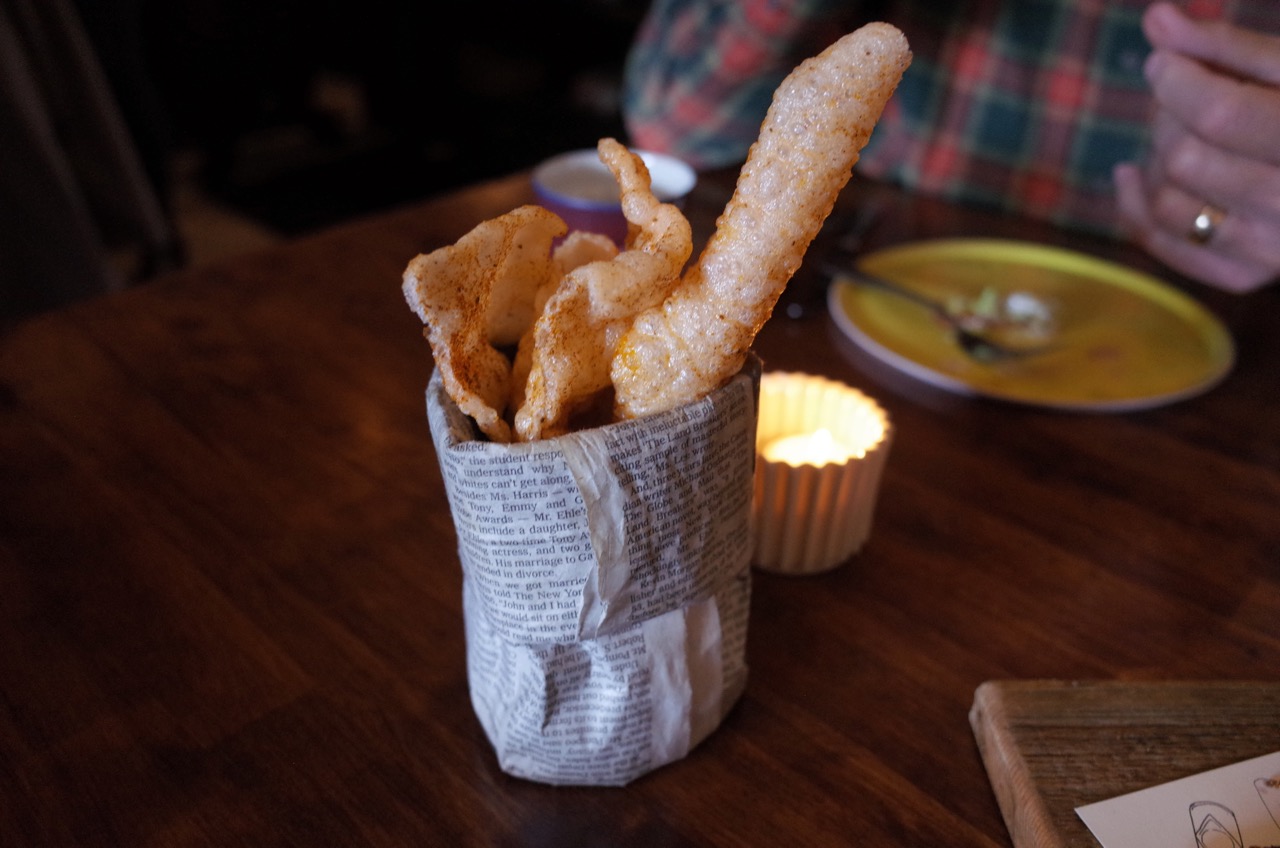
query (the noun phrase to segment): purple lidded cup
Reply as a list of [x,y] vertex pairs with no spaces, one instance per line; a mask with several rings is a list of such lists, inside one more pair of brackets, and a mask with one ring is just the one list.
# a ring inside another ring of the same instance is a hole
[[[617,184],[613,175],[599,157],[598,151],[593,148],[566,152],[547,159],[534,168],[532,179],[538,204],[562,217],[570,231],[578,230],[605,234],[622,248],[627,234],[627,222],[622,212]],[[659,200],[680,206],[696,183],[696,173],[692,167],[676,157],[648,151],[636,150],[650,172],[652,191]]]

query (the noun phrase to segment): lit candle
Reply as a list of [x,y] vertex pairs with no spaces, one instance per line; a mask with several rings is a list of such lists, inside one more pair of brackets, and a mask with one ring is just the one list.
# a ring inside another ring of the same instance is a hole
[[867,540],[880,477],[891,438],[891,428],[886,414],[873,399],[848,386],[822,377],[791,373],[772,373],[763,375],[760,394],[755,505],[755,564],[762,569],[794,574],[813,573],[832,568],[850,557]]
[[775,439],[767,443],[761,450],[761,455],[768,461],[785,463],[792,466],[811,465],[820,466],[832,463],[846,462],[857,454],[838,442],[827,428],[821,428],[815,432],[808,434],[796,434]]
[[813,432],[780,437],[767,442],[760,451],[763,458],[771,462],[782,462],[794,467],[805,465],[823,466],[829,464],[842,463],[864,457],[867,450],[879,443],[883,437],[884,429],[879,421],[855,422],[847,435],[847,441],[837,439],[828,428],[822,427]]

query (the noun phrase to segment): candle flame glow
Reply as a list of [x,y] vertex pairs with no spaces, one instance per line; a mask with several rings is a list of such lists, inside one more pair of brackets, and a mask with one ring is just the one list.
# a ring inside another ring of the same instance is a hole
[[836,439],[828,429],[821,428],[812,433],[791,435],[772,440],[763,446],[761,453],[768,462],[783,462],[792,466],[810,465],[819,466],[836,463],[843,463],[865,455],[865,451],[854,449]]

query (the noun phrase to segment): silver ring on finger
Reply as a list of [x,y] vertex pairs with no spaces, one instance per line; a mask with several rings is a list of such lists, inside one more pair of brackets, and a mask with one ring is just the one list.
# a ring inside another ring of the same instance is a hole
[[1225,211],[1207,202],[1200,209],[1195,217],[1186,238],[1193,243],[1199,245],[1205,244],[1213,238],[1226,215]]

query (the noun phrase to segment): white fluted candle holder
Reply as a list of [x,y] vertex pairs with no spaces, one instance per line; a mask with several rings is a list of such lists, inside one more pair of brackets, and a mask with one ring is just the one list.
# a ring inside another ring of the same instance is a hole
[[754,501],[755,567],[767,571],[790,574],[812,574],[831,570],[854,556],[869,536],[882,473],[891,443],[892,429],[888,416],[875,400],[856,389],[827,378],[798,373],[776,372],[761,376]]

